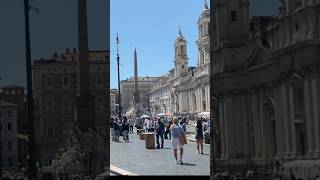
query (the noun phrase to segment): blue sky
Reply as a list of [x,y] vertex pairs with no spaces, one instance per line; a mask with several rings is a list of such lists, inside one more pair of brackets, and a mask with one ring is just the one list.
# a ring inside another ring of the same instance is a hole
[[[189,66],[196,66],[197,62],[197,50],[196,43],[198,32],[197,21],[204,7],[204,0],[111,0],[110,5],[111,9],[110,30],[110,46],[111,50],[110,61],[110,78],[111,88],[117,88],[117,74],[116,51],[116,33],[119,33],[119,38],[120,42],[119,46],[120,58],[120,78],[123,79],[133,76],[133,62],[134,48],[137,48],[138,56],[138,72],[139,76],[159,76],[167,73],[170,69],[174,67],[173,60],[174,56],[174,42],[178,33],[178,27],[181,26],[182,33],[186,38],[188,45]],[[251,15],[276,15],[278,11],[278,0],[251,0]]]
[[[67,48],[77,47],[77,0],[30,0],[31,5],[39,9],[40,13],[31,11],[30,16],[31,41],[32,51],[32,59],[41,59],[39,57],[50,58],[55,51],[62,52]],[[9,84],[16,84],[25,86],[25,46],[24,23],[24,17],[23,0],[1,0],[0,11],[0,76],[3,80],[0,80],[0,87]],[[109,49],[109,16],[110,10],[108,0],[88,0],[88,19],[89,49]]]

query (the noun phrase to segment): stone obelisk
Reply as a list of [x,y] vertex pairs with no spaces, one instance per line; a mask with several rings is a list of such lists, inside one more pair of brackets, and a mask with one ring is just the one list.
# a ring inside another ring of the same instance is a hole
[[88,42],[87,19],[87,9],[86,0],[78,0],[78,46],[79,50],[78,71],[78,93],[76,105],[76,114],[75,118],[78,125],[82,132],[86,132],[90,128],[94,128],[95,113],[94,106],[94,98],[91,94],[90,91],[89,76],[90,78],[89,67],[89,57]]
[[135,48],[134,55],[134,100],[135,108],[137,112],[137,115],[139,118],[140,114],[140,96],[138,86],[138,67],[137,52]]

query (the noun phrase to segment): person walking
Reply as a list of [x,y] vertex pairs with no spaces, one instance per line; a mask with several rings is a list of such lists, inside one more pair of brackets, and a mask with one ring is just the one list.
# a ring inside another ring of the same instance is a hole
[[[180,136],[182,136],[184,132],[183,128],[179,125],[178,119],[175,116],[173,119],[173,123],[170,127],[171,137],[171,141],[173,149],[173,153],[177,164],[183,164],[182,158],[183,156],[183,145],[181,144],[179,140]],[[178,162],[178,159],[177,146],[179,146],[180,152],[180,158]]]
[[129,120],[129,129],[130,133],[133,133],[134,123],[134,119],[132,118],[130,119]]
[[[171,140],[171,137],[170,128],[172,124],[172,120],[170,119],[169,118],[168,125],[167,127],[166,125],[165,138],[165,139],[169,139]],[[169,138],[168,138],[168,134],[169,134]]]
[[139,129],[141,129],[140,125],[140,121],[139,118],[136,118],[135,122],[135,126],[137,131],[137,135],[139,133]]
[[157,149],[161,149],[160,148],[159,138],[161,138],[161,148],[163,148],[164,141],[164,137],[165,125],[164,126],[163,122],[161,122],[160,118],[159,118],[156,123],[156,137],[157,145]]
[[148,118],[146,123],[147,131],[148,132],[154,132],[154,121],[150,118]]
[[120,125],[118,121],[118,119],[117,117],[114,121],[113,127],[115,134],[115,141],[118,142],[119,142],[120,130]]
[[122,134],[124,142],[129,142],[129,124],[126,116],[123,117],[122,130]]
[[196,141],[197,145],[197,151],[200,155],[200,153],[203,154],[203,142],[204,136],[203,131],[202,120],[198,120],[197,122],[195,136]]
[[180,122],[181,125],[184,130],[185,134],[186,132],[186,128],[187,122],[185,117],[184,116]]

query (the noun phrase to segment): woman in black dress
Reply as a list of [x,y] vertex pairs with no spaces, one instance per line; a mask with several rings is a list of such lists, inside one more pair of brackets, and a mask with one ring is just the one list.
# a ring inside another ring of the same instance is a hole
[[[195,137],[197,145],[197,150],[200,155],[200,153],[203,154],[203,141],[204,137],[203,130],[202,122],[203,121],[199,120],[197,122],[196,128],[196,132]],[[199,148],[200,145],[200,150]]]

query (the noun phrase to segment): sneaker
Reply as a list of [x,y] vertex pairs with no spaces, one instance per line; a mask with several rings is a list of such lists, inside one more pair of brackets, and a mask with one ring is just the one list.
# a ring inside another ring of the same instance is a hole
[[179,161],[177,160],[176,159],[176,163],[179,164]]
[[183,162],[183,161],[181,160],[179,161],[182,166]]

